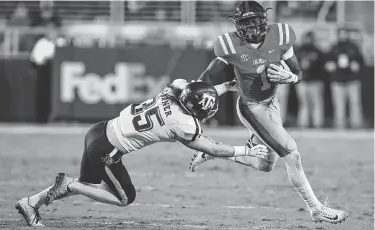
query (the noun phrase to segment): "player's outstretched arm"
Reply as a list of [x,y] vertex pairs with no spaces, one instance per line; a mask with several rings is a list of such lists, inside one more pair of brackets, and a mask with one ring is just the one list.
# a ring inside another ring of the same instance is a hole
[[227,72],[229,67],[227,63],[223,58],[217,57],[214,59],[213,59],[207,68],[201,75],[198,79],[199,80],[204,81],[210,83],[212,83],[212,79],[224,77],[221,79],[225,79],[225,76],[224,76]]
[[243,146],[232,146],[216,142],[211,139],[204,136],[200,136],[194,141],[183,141],[185,140],[179,141],[189,148],[206,153],[213,156],[218,157],[222,157],[245,156],[254,156],[265,157],[268,151],[266,147],[262,145],[258,145],[254,147],[251,147],[247,145]]

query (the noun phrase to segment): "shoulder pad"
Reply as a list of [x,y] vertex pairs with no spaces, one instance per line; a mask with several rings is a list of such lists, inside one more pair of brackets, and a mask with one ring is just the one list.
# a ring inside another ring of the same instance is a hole
[[186,141],[194,141],[202,134],[202,130],[198,120],[194,118],[193,118],[186,122],[176,125],[174,129],[175,133],[178,137],[177,139],[183,139]]
[[231,55],[236,53],[234,40],[233,33],[226,33],[221,35],[217,38],[217,39],[214,44],[214,52],[217,57],[223,57]]
[[271,24],[270,27],[271,32],[276,39],[277,37],[277,44],[280,46],[284,46],[288,47],[293,46],[296,40],[296,35],[293,29],[290,25],[282,23],[279,23],[275,24]]

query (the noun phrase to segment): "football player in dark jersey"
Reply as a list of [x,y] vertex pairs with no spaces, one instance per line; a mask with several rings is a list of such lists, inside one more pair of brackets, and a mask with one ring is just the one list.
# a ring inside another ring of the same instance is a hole
[[246,145],[242,146],[233,146],[222,144],[202,135],[200,123],[205,121],[216,113],[219,105],[219,95],[231,89],[233,85],[230,81],[214,87],[204,82],[197,82],[189,83],[183,79],[176,79],[157,96],[139,104],[132,104],[123,109],[118,116],[108,121],[99,122],[88,131],[85,137],[85,145],[81,163],[80,178],[73,178],[64,173],[59,173],[53,186],[45,189],[32,196],[23,198],[16,202],[16,208],[24,218],[29,226],[43,226],[40,220],[39,208],[43,205],[48,205],[55,200],[62,199],[74,195],[80,194],[100,202],[120,206],[126,206],[132,203],[136,197],[136,191],[129,174],[122,161],[122,157],[150,145],[161,142],[179,142],[190,148],[218,156],[260,155],[265,156],[267,152],[267,147],[263,145],[253,146]]
[[[290,182],[308,206],[312,220],[318,222],[338,223],[344,221],[348,216],[347,212],[330,208],[320,203],[316,197],[304,173],[301,162],[301,156],[294,140],[283,127],[278,100],[275,94],[279,84],[296,84],[302,80],[302,72],[292,46],[296,39],[295,33],[290,25],[281,23],[273,24],[267,24],[267,10],[255,1],[243,1],[237,7],[235,15],[231,17],[236,28],[236,31],[223,34],[219,36],[214,45],[214,52],[216,57],[202,74],[198,80],[207,81],[226,71],[229,66],[233,66],[240,93],[237,103],[237,112],[241,121],[249,130],[253,137],[249,139],[249,144],[258,143],[265,143],[270,150],[267,158],[247,157],[230,157],[226,159],[242,164],[247,165],[259,170],[267,172],[272,171],[279,156],[284,160]],[[190,167],[193,172],[198,165],[208,160],[215,158],[199,151],[194,157]]]

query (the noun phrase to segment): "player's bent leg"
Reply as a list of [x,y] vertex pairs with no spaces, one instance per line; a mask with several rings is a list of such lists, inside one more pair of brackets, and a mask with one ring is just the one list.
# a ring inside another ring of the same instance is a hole
[[240,157],[235,157],[227,158],[230,160],[234,162],[254,168],[264,172],[271,172],[273,169],[276,163],[277,162],[268,161],[268,160],[257,157],[239,156]]
[[[122,164],[121,159],[116,162],[113,162],[113,158],[120,154],[110,143],[105,133],[106,123],[98,123],[97,128],[93,127],[91,132],[86,135],[86,144],[85,146],[86,150],[83,157],[81,165],[81,172],[79,180],[69,185],[69,189],[91,198],[100,202],[121,206],[126,206],[135,200],[135,189],[131,182],[128,172]],[[124,186],[125,190],[116,190],[118,183]],[[124,194],[128,195],[128,197],[123,195]],[[102,183],[103,180],[106,183]]]
[[[277,108],[271,111],[268,110],[268,105],[264,104],[255,104],[253,105],[258,111],[258,116],[264,120],[259,121],[255,115],[255,114],[250,111],[250,107],[252,107],[252,105],[248,105],[243,101],[239,98],[237,102],[237,113],[240,120],[243,124],[255,137],[250,139],[254,144],[265,144],[269,148],[269,152],[266,158],[257,158],[253,161],[246,157],[237,157],[233,160],[239,163],[251,166],[260,170],[267,172],[272,171],[280,155],[275,151],[273,144],[278,142],[276,140],[268,142],[267,140],[272,139],[272,134],[265,129],[262,124],[264,123],[269,126],[272,127],[282,126],[282,121],[279,113],[278,112]],[[264,136],[271,137],[271,138],[264,138]],[[259,129],[263,129],[261,133]],[[272,130],[274,128],[269,128]]]
[[[124,202],[124,200],[120,198],[114,189],[109,185],[102,183],[103,179],[108,184],[107,166],[106,163],[109,159],[105,156],[115,156],[118,152],[109,142],[105,133],[106,126],[106,122],[100,122],[91,128],[86,135],[85,140],[85,149],[81,163],[81,171],[79,179],[75,179],[71,178],[64,173],[60,173],[56,179],[55,185],[49,190],[46,202],[48,204],[57,199],[73,194],[79,194],[84,195],[100,202],[120,206],[124,206],[128,204],[128,201]],[[120,172],[128,174],[126,169]]]
[[237,108],[239,117],[243,123],[248,129],[253,131],[256,136],[263,143],[274,152],[275,152],[281,157],[285,156],[291,152],[296,148],[296,144],[291,137],[283,127],[281,117],[279,111],[277,97],[268,102],[262,103],[254,103],[245,101],[240,98],[237,104]]
[[[252,167],[261,171],[266,172],[271,172],[273,169],[279,157],[278,156],[273,150],[270,150],[265,158],[255,157],[243,156],[233,157],[229,157],[228,159],[237,163]],[[264,144],[258,137],[254,136],[248,140],[253,143],[251,145]]]
[[[244,114],[244,109],[239,108],[249,106],[242,102],[240,107],[240,97],[237,101],[237,113],[239,118],[245,127],[248,128],[251,137],[249,141],[255,144],[265,144],[269,149],[268,155],[264,158],[253,157],[249,156],[231,157],[225,157],[221,158],[213,157],[208,154],[201,152],[197,152],[194,156],[189,166],[190,170],[194,172],[199,166],[207,161],[214,159],[225,159],[257,169],[261,171],[268,172],[272,171],[278,159],[278,155],[273,148],[270,148],[269,144],[260,138],[258,132],[252,126],[248,120],[247,114]],[[267,106],[260,104],[255,104],[261,107],[260,117],[268,117],[267,112]],[[275,126],[271,123],[275,123],[273,121],[265,120],[270,126]],[[279,121],[279,126],[283,127],[282,126],[281,118],[275,120]],[[257,135],[253,138],[254,134]],[[288,153],[284,151],[284,154]]]
[[114,193],[119,200],[125,205],[127,205],[133,203],[136,197],[136,191],[134,185],[133,185],[129,174],[127,170],[123,164],[121,160],[117,162],[109,165],[105,165],[105,174],[103,179],[105,182]]
[[[194,155],[189,166],[189,169],[193,172],[195,172],[198,167],[202,164],[210,160],[217,159],[221,159],[228,160],[244,165],[249,166],[261,171],[268,172],[272,171],[275,165],[278,158],[278,155],[274,152],[269,152],[267,156],[264,158],[248,156],[228,157],[214,157],[208,154],[198,151],[194,154]],[[253,141],[253,145],[259,144],[263,144],[261,142],[257,142]],[[252,139],[251,137],[249,141],[252,141],[253,137]]]
[[73,183],[69,185],[69,189],[75,192],[95,200],[99,202],[118,206],[126,206],[127,204],[118,199],[118,198],[110,188],[105,183],[97,184],[93,184],[82,182],[77,180]]

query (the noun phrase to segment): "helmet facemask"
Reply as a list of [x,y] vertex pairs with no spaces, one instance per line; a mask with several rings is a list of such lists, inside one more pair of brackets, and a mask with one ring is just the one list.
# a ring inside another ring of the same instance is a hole
[[204,111],[192,112],[193,117],[197,118],[201,123],[205,123],[208,120],[215,115],[218,110],[218,107],[215,108],[207,111]]
[[235,17],[233,18],[233,22],[236,27],[239,36],[244,39],[251,43],[258,43],[262,42],[262,41],[267,29],[267,19],[265,15],[263,16],[239,17]]

